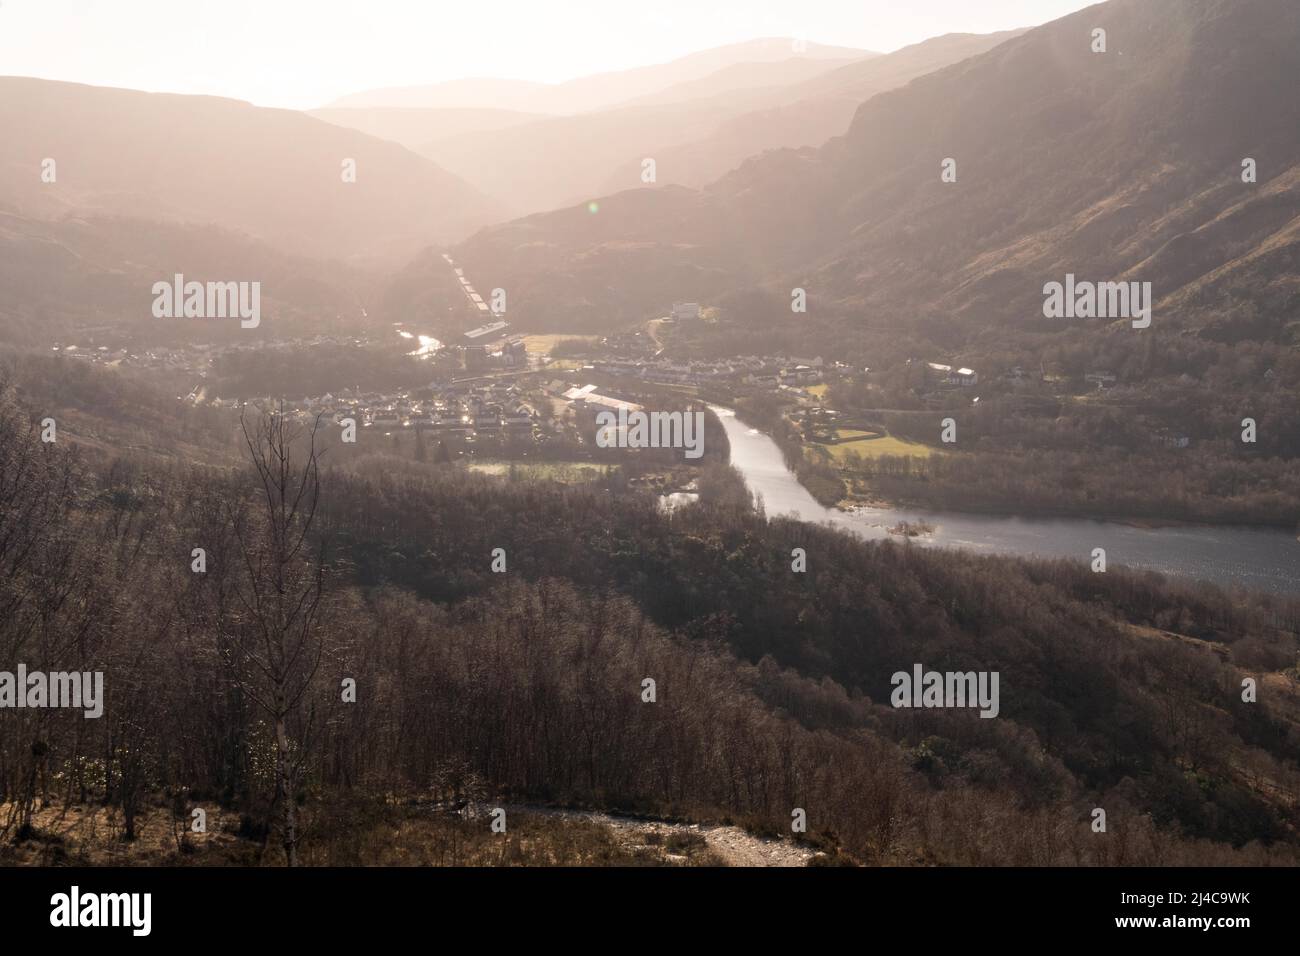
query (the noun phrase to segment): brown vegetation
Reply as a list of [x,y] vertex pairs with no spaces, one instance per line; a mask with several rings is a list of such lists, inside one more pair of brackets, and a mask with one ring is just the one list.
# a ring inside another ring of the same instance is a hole
[[[1295,859],[1299,737],[1294,666],[1300,609],[1294,602],[1169,584],[1152,575],[1092,575],[1074,564],[997,560],[860,541],[825,529],[755,516],[743,488],[723,465],[703,470],[700,504],[663,515],[652,496],[626,488],[498,481],[434,467],[390,469],[382,458],[320,473],[321,497],[309,530],[286,519],[256,471],[89,457],[64,443],[41,444],[22,409],[8,401],[1,422],[0,661],[7,667],[105,671],[107,703],[100,721],[62,710],[8,710],[0,715],[0,787],[8,839],[44,840],[41,813],[115,807],[123,838],[139,837],[153,806],[219,805],[278,860],[320,861],[366,803],[485,801],[593,806],[788,832],[792,807],[808,810],[810,837],[847,859],[870,863],[1263,862]],[[889,674],[917,663],[1002,672],[1002,717],[889,708]],[[314,488],[309,445],[295,444],[283,470],[285,488]],[[290,526],[308,532],[281,589],[275,571]],[[300,605],[318,605],[314,625],[300,632],[274,608]],[[393,858],[368,843],[383,830],[361,830],[352,852],[372,862]],[[1240,702],[1240,676],[1261,676],[1261,702]],[[1111,819],[1105,838],[1088,831],[1088,810],[1102,805]],[[790,547],[809,551],[808,574],[789,573]],[[507,550],[508,574],[490,572],[493,547]],[[207,572],[190,571],[193,547],[207,549]],[[656,680],[657,702],[642,702],[644,678]],[[343,702],[343,679],[356,680],[357,702]]]

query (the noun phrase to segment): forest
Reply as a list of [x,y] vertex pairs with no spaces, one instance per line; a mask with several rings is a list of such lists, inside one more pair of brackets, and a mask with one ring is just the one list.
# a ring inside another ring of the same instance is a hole
[[[126,845],[157,811],[184,822],[196,806],[222,809],[264,865],[315,861],[357,806],[380,818],[467,799],[527,806],[591,807],[686,820],[738,822],[756,832],[788,833],[792,808],[807,810],[809,835],[837,861],[861,864],[1294,864],[1298,856],[1300,602],[1122,571],[1094,575],[1082,564],[993,558],[857,539],[841,532],[763,515],[729,466],[713,459],[701,470],[699,503],[670,511],[613,472],[576,485],[475,474],[451,463],[349,452],[268,409],[197,422],[141,410],[164,399],[141,392],[125,414],[149,420],[146,448],[79,440],[74,427],[45,443],[30,391],[7,385],[0,417],[0,668],[104,673],[104,717],[48,708],[0,711],[0,860],[45,860],[44,813],[103,807]],[[889,707],[890,675],[917,665],[1001,674],[1000,717]],[[178,823],[176,861],[219,862],[204,855]],[[1107,810],[1108,833],[1089,828],[1095,807]],[[117,415],[113,384],[97,414]],[[805,549],[808,570],[793,571],[793,549]],[[1257,700],[1243,700],[1244,679],[1258,686]],[[186,456],[166,454],[184,433]],[[658,698],[642,699],[648,677]]]

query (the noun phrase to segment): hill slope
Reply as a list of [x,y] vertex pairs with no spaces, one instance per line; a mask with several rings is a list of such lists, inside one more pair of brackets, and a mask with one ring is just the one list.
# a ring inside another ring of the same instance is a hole
[[311,116],[336,125],[358,130],[372,136],[389,140],[416,151],[430,142],[467,134],[493,131],[542,119],[542,114],[490,108],[329,108],[310,111]]
[[[852,110],[843,108],[826,122],[822,110],[804,103],[791,108],[789,119],[768,117],[759,124],[767,133],[753,142],[713,137],[729,123],[751,112],[785,100],[787,89],[850,62],[843,58],[798,57],[738,63],[615,107],[551,117],[495,129],[442,135],[419,146],[420,152],[507,204],[517,215],[539,212],[586,200],[599,194],[642,185],[643,160],[656,160],[655,182],[700,184],[708,179],[695,171],[703,165],[693,157],[685,164],[672,152],[678,147],[703,141],[708,152],[710,172],[730,169],[751,152],[772,145],[819,143],[844,129]],[[823,123],[807,133],[807,115]]]
[[[349,95],[330,103],[328,107],[496,108],[546,113],[574,113],[606,108],[658,92],[678,84],[698,80],[735,64],[785,61],[797,52],[794,39],[769,37],[703,50],[663,63],[587,76],[556,84],[504,79],[470,78],[430,85],[375,90]],[[874,55],[860,50],[805,42],[796,55],[812,60],[831,60]]]
[[[575,327],[644,318],[678,298],[706,299],[749,285],[804,286],[820,307],[841,311],[848,321],[901,322],[928,310],[981,327],[1029,324],[1042,329],[1042,286],[1071,272],[1085,279],[1152,281],[1157,315],[1199,325],[1247,323],[1253,337],[1290,336],[1282,317],[1295,303],[1300,173],[1300,107],[1290,88],[1300,69],[1300,8],[1285,0],[1113,0],[1030,31],[982,54],[876,96],[860,106],[847,133],[816,150],[777,151],[752,160],[703,190],[658,189],[601,200],[599,215],[569,209],[488,229],[463,244],[456,257],[479,282],[510,288],[519,319]],[[1098,26],[1108,30],[1109,53],[1091,52],[1091,32]],[[1242,183],[1242,158],[1258,160],[1259,184]],[[958,182],[940,182],[941,161],[957,159]]]
[[[428,160],[401,147],[291,111],[259,108],[236,100],[139,92],[8,76],[0,82],[0,204],[24,216],[53,220],[66,215],[118,215],[174,222],[201,223],[240,232],[298,254],[341,259],[400,259],[428,241],[452,241],[493,219],[492,204],[481,194]],[[47,157],[57,161],[57,182],[41,182],[41,163]],[[344,159],[356,160],[356,182],[345,183],[341,174]]]
[[[707,137],[673,145],[666,143],[652,151],[660,167],[660,180],[699,188],[727,173],[749,157],[770,149],[818,146],[847,129],[859,105],[877,93],[903,85],[924,74],[988,50],[1025,31],[1018,30],[984,35],[958,34],[939,36],[886,55],[864,59],[819,74],[808,80],[781,87],[743,90],[724,101],[729,105],[746,106],[746,110],[720,123]],[[635,180],[636,164],[628,163],[606,181],[604,193],[618,192]]]

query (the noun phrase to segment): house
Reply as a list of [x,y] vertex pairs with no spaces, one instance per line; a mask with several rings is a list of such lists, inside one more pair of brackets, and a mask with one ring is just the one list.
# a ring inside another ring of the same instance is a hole
[[779,376],[782,384],[813,384],[821,381],[822,376],[818,370],[811,368],[807,365],[802,364],[791,368],[782,369]]
[[698,319],[700,314],[700,307],[699,303],[691,302],[673,303],[671,316],[675,320],[691,320]]
[[571,401],[579,401],[584,400],[587,396],[595,391],[596,387],[594,384],[581,387],[574,386],[568,389],[563,392],[563,397]]
[[509,323],[502,321],[496,321],[470,330],[464,333],[464,338],[474,344],[482,344],[504,333],[509,327]]
[[635,403],[629,402],[598,394],[593,392],[588,394],[583,400],[586,404],[598,406],[612,410],[625,409],[630,412],[642,410],[642,406]]
[[508,427],[532,427],[535,412],[530,405],[520,403],[504,417],[504,424]]
[[952,366],[928,361],[927,366],[929,374],[937,380],[942,386],[969,387],[978,384],[978,374],[970,368],[960,368],[954,369]]
[[526,367],[528,363],[528,357],[524,339],[516,337],[508,340],[501,350],[503,364],[509,368]]
[[588,385],[581,388],[571,388],[563,395],[576,405],[583,406],[598,406],[610,409],[616,409],[624,408],[630,411],[641,410],[641,405],[598,394],[595,385]]

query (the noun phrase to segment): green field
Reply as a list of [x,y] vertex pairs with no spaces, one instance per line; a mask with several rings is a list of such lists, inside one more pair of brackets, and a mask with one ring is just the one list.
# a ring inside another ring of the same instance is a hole
[[836,431],[836,437],[844,439],[855,439],[831,445],[816,445],[810,446],[824,451],[838,464],[843,465],[851,452],[864,459],[885,456],[897,456],[928,457],[934,453],[933,449],[926,445],[872,432],[853,429],[841,429]]
[[524,336],[524,342],[527,352],[531,354],[547,354],[558,342],[566,340],[581,340],[589,342],[597,340],[598,336],[586,334],[537,334]]
[[847,428],[839,428],[835,430],[834,437],[842,441],[855,439],[868,440],[875,440],[884,437],[881,432],[870,430]]

